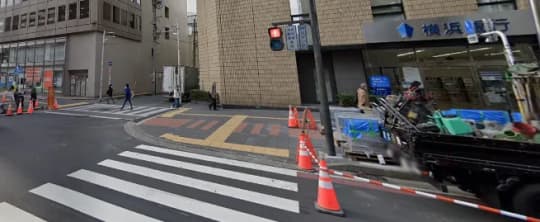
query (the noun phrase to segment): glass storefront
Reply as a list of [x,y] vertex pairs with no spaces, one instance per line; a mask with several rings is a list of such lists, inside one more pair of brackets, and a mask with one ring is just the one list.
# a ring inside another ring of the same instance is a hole
[[[394,94],[404,91],[412,81],[420,81],[428,93],[432,95],[439,108],[443,109],[454,108],[510,109],[517,110],[513,97],[510,83],[505,80],[507,65],[502,46],[495,44],[487,45],[461,45],[438,47],[415,47],[400,49],[372,49],[368,46],[364,53],[364,58],[368,75],[384,75],[390,77]],[[517,63],[537,62],[534,52],[530,44],[515,44],[512,48]]]
[[0,89],[6,89],[12,86],[16,86],[20,89],[28,89],[32,86],[37,87],[39,93],[47,91],[47,85],[51,83],[57,93],[62,93],[62,88],[64,72],[66,38],[55,38],[53,39],[44,39],[14,43],[0,45]]

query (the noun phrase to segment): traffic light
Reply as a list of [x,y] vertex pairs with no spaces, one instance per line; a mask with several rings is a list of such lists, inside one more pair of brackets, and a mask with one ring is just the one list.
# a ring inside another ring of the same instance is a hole
[[272,27],[268,29],[268,30],[270,38],[270,47],[272,50],[273,51],[279,51],[283,50],[285,45],[283,41],[283,32],[281,28],[279,27]]

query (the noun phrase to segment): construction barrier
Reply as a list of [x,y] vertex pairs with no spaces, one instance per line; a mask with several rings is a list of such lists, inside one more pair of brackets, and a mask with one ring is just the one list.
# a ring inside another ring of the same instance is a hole
[[[404,193],[411,194],[424,197],[458,205],[476,209],[486,212],[520,220],[530,222],[540,222],[540,219],[504,210],[498,209],[483,205],[455,199],[441,195],[433,194],[416,190],[411,188],[405,187],[400,186],[379,181],[356,176],[351,173],[342,172],[329,169],[326,170],[329,174],[345,178],[364,183],[366,183],[390,189],[399,191]],[[313,161],[319,164],[319,168],[323,168],[322,165],[308,149],[306,149],[310,156],[312,157]]]

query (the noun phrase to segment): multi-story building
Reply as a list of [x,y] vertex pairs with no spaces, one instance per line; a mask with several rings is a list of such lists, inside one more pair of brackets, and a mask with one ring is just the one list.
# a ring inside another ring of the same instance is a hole
[[[108,82],[112,83],[116,92],[121,94],[124,83],[130,83],[136,93],[153,92],[157,73],[165,66],[177,66],[177,55],[176,38],[171,36],[174,31],[183,37],[187,36],[187,4],[185,0],[163,2],[156,0],[156,33],[153,28],[154,19],[153,6],[154,1],[126,0],[0,0],[0,89],[16,84],[20,87],[37,86],[43,93],[52,85],[58,93],[68,96],[97,97],[102,86],[102,92],[106,90]],[[180,23],[180,31],[171,30]],[[154,55],[155,65],[152,61]]]
[[[538,45],[531,11],[527,0],[322,0],[317,0],[317,9],[319,16],[325,75],[329,99],[334,102],[339,94],[354,94],[360,84],[381,75],[389,79],[394,93],[404,90],[413,80],[421,81],[426,90],[432,93],[441,107],[477,107],[506,108],[510,90],[504,80],[506,64],[501,42],[468,45],[464,21],[471,19],[475,24],[477,33],[485,30],[481,19],[493,19],[495,28],[509,36],[517,62],[535,62],[538,54]],[[282,107],[291,104],[312,104],[318,102],[314,70],[313,55],[310,51],[298,52],[288,51],[274,52],[270,50],[267,30],[273,22],[288,21],[308,12],[307,0],[244,1],[240,0],[206,0],[198,2],[200,65],[200,85],[208,90],[215,81],[223,104]],[[406,33],[400,32],[399,28],[408,29]]]

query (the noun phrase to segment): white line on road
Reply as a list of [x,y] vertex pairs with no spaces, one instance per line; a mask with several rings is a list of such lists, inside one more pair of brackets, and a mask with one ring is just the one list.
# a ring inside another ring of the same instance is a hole
[[127,151],[119,154],[121,156],[139,160],[141,160],[157,164],[198,172],[212,175],[246,182],[281,189],[297,192],[298,191],[298,187],[296,183],[281,180],[254,175],[228,170],[217,168],[196,164],[164,158],[154,156],[135,152]]
[[113,117],[101,116],[93,115],[89,115],[89,117],[96,118],[104,119],[117,120],[124,120],[121,118]]
[[296,177],[297,175],[297,171],[288,169],[269,166],[265,165],[246,162],[222,158],[203,155],[179,151],[178,150],[166,149],[153,146],[144,145],[140,145],[135,148],[138,149],[145,150],[165,154],[195,159],[222,164],[239,167],[267,172],[284,175]]
[[14,206],[8,203],[4,202],[0,204],[0,221],[19,222],[44,222],[46,221],[33,215]]
[[128,109],[129,110],[123,110],[112,112],[112,114],[121,114],[128,113],[138,110],[145,109],[148,107],[141,106],[140,107],[136,107],[132,110]]
[[112,160],[106,160],[98,163],[98,165],[107,167],[118,170],[151,178],[171,183],[217,194],[233,198],[263,205],[296,213],[299,213],[299,205],[298,201],[283,198],[229,186],[216,183],[170,173],[130,164]]
[[41,112],[47,114],[60,115],[69,116],[80,117],[84,117],[87,115],[79,114],[67,113],[57,112],[43,111],[45,112]]
[[154,111],[143,114],[143,117],[147,117],[152,115],[165,112],[170,110],[170,108],[161,108],[161,109]]
[[160,221],[146,216],[123,208],[106,202],[76,191],[56,185],[51,183],[47,183],[30,191],[32,193],[63,205],[100,220],[105,221],[147,221]]
[[257,222],[270,222],[271,220],[226,208],[175,194],[130,182],[94,172],[86,170],[80,170],[68,175],[70,177],[74,178],[94,184],[136,197],[186,212],[194,214],[217,221],[232,222],[244,221]]

